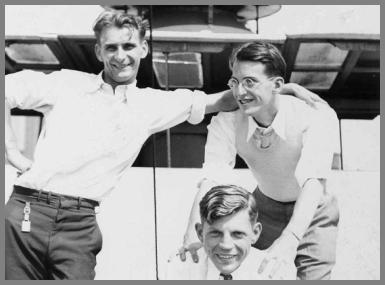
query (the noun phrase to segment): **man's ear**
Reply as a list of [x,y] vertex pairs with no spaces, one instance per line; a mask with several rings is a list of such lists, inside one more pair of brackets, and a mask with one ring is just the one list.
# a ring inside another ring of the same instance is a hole
[[273,91],[275,94],[279,94],[281,91],[284,84],[284,79],[281,77],[276,77],[273,82],[274,83],[274,87]]
[[142,49],[143,49],[142,53],[141,58],[145,58],[147,55],[149,51],[149,49],[148,42],[145,40],[143,40],[142,45]]
[[253,234],[254,234],[252,238],[252,244],[256,243],[259,238],[262,231],[262,224],[260,222],[256,222],[253,226]]
[[100,62],[104,62],[102,61],[101,52],[101,48],[98,43],[96,43],[94,48],[95,50],[95,54],[97,58]]
[[201,242],[203,243],[203,225],[200,223],[196,223],[195,225],[195,229],[198,237]]

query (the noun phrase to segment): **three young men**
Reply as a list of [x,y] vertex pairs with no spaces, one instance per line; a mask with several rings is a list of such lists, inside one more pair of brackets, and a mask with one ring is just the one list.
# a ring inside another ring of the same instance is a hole
[[[97,75],[70,70],[64,70],[47,74],[30,71],[23,71],[5,76],[5,147],[7,159],[21,174],[15,182],[14,190],[5,208],[5,274],[6,279],[94,279],[96,257],[102,246],[102,237],[96,221],[94,209],[115,186],[125,170],[131,166],[147,138],[152,134],[176,125],[186,120],[192,123],[199,123],[206,113],[233,110],[236,106],[230,91],[207,95],[202,92],[186,90],[164,91],[148,88],[142,89],[136,88],[136,78],[141,59],[148,54],[148,45],[145,39],[145,27],[139,18],[121,12],[106,11],[99,16],[94,25],[96,39],[95,54],[104,67],[103,71]],[[10,124],[10,109],[15,107],[43,112],[44,122],[32,161],[23,156],[18,149],[13,131]]]

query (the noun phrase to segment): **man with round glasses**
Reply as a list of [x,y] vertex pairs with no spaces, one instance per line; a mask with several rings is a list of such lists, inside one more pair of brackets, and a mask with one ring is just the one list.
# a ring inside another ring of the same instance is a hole
[[[331,169],[335,141],[331,139],[335,133],[338,122],[335,112],[326,104],[319,103],[315,109],[292,96],[282,95],[286,63],[277,48],[267,43],[252,42],[244,45],[234,51],[230,59],[231,77],[228,83],[239,106],[238,110],[231,112],[221,112],[211,120],[205,149],[204,176],[199,185],[200,189],[196,196],[181,251],[181,258],[185,260],[185,252],[189,250],[195,259],[196,248],[200,246],[193,234],[193,226],[199,218],[197,209],[199,202],[208,189],[220,183],[232,183],[231,177],[237,154],[245,161],[259,185],[253,193],[259,208],[262,234],[254,246],[259,249],[267,249],[267,256],[261,263],[255,265],[255,270],[262,272],[268,268],[272,276],[288,264],[295,262],[298,279],[330,279],[331,271],[335,263],[336,238],[339,215],[336,199],[326,188],[327,177]],[[293,88],[304,88],[292,84]]]

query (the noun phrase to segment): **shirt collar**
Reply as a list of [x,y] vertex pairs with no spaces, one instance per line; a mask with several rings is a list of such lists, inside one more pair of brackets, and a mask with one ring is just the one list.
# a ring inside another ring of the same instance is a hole
[[260,127],[251,116],[248,116],[248,127],[247,140],[248,142],[253,135],[256,130],[257,129],[264,130],[261,132],[265,133],[271,131],[269,130],[274,130],[275,133],[283,139],[285,140],[286,139],[285,128],[285,117],[284,113],[285,108],[280,104],[279,109],[272,123],[269,127],[265,128]]
[[[95,92],[100,89],[103,89],[104,86],[109,86],[110,89],[112,87],[104,81],[103,78],[103,70],[98,74],[96,75],[94,79],[90,85],[88,89],[89,92]],[[129,84],[125,85],[118,85],[121,86],[125,86],[123,87],[127,90],[125,91],[130,90],[136,88],[137,81],[135,78],[135,81]],[[125,93],[127,97],[127,92],[125,92]]]

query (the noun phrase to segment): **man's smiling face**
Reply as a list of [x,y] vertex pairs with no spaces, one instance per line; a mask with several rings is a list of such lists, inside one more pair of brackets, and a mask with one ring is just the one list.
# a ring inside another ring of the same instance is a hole
[[244,61],[235,61],[232,70],[232,74],[231,81],[235,82],[233,89],[232,87],[233,94],[237,102],[240,109],[247,115],[252,116],[257,114],[262,110],[268,108],[274,104],[276,83],[279,77],[269,77],[265,72],[265,66],[262,62]]
[[205,221],[203,224],[197,224],[197,230],[198,236],[201,241],[208,256],[220,272],[226,274],[230,274],[238,268],[249,253],[252,244],[256,242],[261,231],[261,224],[258,222],[251,223],[248,210],[242,210],[229,216],[224,217],[210,224]]
[[148,51],[148,46],[146,41],[140,38],[138,30],[125,27],[120,28],[112,26],[103,29],[98,42],[95,47],[95,52],[98,59],[104,66],[104,80],[114,87],[118,85],[129,84],[135,81],[140,64],[140,60],[146,56]]

